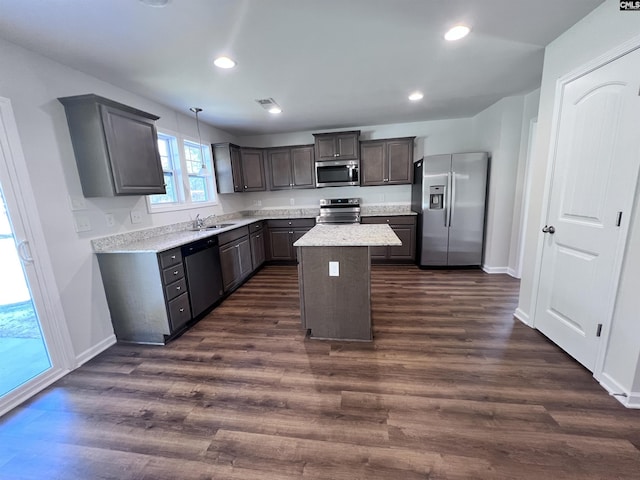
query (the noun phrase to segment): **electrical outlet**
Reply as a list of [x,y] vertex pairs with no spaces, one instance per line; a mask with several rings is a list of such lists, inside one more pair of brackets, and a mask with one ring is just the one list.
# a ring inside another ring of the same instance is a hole
[[86,209],[86,205],[84,197],[70,195],[69,198],[69,203],[72,211],[84,210]]
[[115,225],[115,218],[113,214],[111,213],[107,213],[106,215],[105,213],[105,218],[106,226],[109,227],[114,227]]
[[142,222],[142,216],[140,211],[136,210],[131,210],[130,215],[132,225],[133,224],[138,224]]
[[77,215],[74,217],[75,229],[77,233],[82,232],[91,231],[92,227],[90,221],[88,217],[84,215]]
[[339,262],[335,261],[330,261],[329,264],[329,276],[338,277],[339,275]]
[[261,207],[262,205],[262,204],[261,200],[257,200],[255,203],[257,207]]
[[290,206],[294,206],[295,204],[295,200],[294,198],[290,198]]

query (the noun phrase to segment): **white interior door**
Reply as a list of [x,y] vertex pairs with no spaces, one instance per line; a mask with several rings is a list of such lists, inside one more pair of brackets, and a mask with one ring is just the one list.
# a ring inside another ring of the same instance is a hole
[[599,347],[599,330],[609,326],[637,181],[640,158],[640,95],[640,50],[636,50],[564,85],[558,123],[551,185],[535,315],[535,326],[588,369],[594,371]]

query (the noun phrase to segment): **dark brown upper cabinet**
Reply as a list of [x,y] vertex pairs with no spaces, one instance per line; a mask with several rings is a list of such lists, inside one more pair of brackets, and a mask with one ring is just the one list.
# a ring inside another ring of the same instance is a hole
[[160,117],[96,95],[90,94],[58,99],[64,106],[84,197],[107,197],[112,196],[162,194],[166,193],[163,173],[158,150],[157,131],[154,122]]
[[387,185],[398,184],[412,184],[413,166],[413,146],[415,137],[404,137],[391,139],[364,141],[360,142],[360,170],[361,186]]
[[269,149],[266,151],[267,159],[268,172],[271,190],[280,190],[308,188],[314,188],[315,184],[314,177],[314,145],[304,145],[302,146],[286,147]]
[[359,139],[360,131],[348,131],[341,132],[314,134],[315,140],[315,161],[342,160],[355,160],[359,159]]
[[263,149],[243,148],[230,143],[219,143],[213,145],[214,161],[218,191],[221,194],[239,192],[262,191],[266,190],[265,173],[264,168]]

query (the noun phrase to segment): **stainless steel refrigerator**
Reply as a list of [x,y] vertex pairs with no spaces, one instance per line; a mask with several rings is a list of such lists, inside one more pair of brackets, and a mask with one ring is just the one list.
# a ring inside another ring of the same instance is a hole
[[488,177],[488,153],[461,153],[425,157],[414,164],[414,180],[412,188],[412,209],[418,213],[417,252],[417,263],[421,266],[478,266],[482,264],[485,218],[485,205]]

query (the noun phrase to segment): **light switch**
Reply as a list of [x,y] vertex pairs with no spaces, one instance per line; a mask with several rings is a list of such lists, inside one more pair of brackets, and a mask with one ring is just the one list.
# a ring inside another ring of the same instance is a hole
[[112,213],[108,213],[106,214],[105,215],[105,220],[107,227],[114,227],[115,225],[115,218],[113,214]]
[[76,232],[82,232],[91,231],[92,229],[91,223],[89,219],[86,215],[75,215],[74,218],[75,228]]
[[329,276],[339,277],[339,262],[335,261],[330,261],[329,264]]

